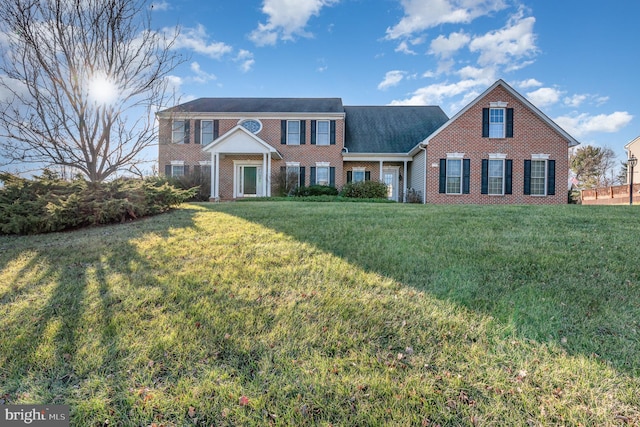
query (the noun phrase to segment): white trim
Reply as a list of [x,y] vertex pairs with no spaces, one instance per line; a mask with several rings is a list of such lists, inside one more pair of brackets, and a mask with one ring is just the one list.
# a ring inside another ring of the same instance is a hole
[[[490,153],[489,162],[487,168],[487,196],[505,196],[506,176],[506,164],[505,157],[494,157],[492,158]],[[501,186],[501,193],[490,193],[490,180],[492,177],[490,174],[491,166],[491,161],[501,161],[502,165]]]
[[414,157],[413,155],[405,154],[381,153],[342,153],[343,159],[344,162],[355,161],[366,161],[377,162],[381,160],[381,159],[386,162],[393,162],[412,161]]
[[[266,182],[264,165],[265,159],[261,160],[233,160],[234,169],[233,176],[233,198],[248,197],[260,197],[266,194],[264,186],[265,187]],[[247,166],[250,167],[256,167],[256,195],[246,195],[239,191],[242,181],[241,171]]]
[[497,160],[501,159],[503,160],[507,158],[507,155],[503,153],[489,153],[489,159],[492,160]]
[[243,118],[239,119],[237,125],[240,126],[244,127],[243,124],[245,122],[250,121],[254,121],[258,123],[260,127],[259,128],[256,132],[251,132],[255,134],[256,134],[260,133],[263,129],[263,125],[261,121],[255,118],[251,117],[245,117],[247,118]]
[[503,108],[503,109],[507,107],[508,103],[503,101],[499,101],[495,102],[489,102],[490,108]]
[[453,153],[447,153],[447,159],[463,159],[465,154],[466,153],[461,153],[455,152]]
[[213,163],[209,160],[210,161],[199,161],[199,165],[202,166],[211,166],[212,164]]
[[286,167],[300,167],[300,162],[286,162]]
[[534,160],[547,160],[551,157],[550,156],[549,154],[545,154],[541,153],[539,154],[531,154],[531,159]]
[[160,119],[167,119],[186,120],[193,119],[197,120],[232,119],[240,120],[244,118],[253,118],[257,120],[279,120],[283,119],[304,120],[316,120],[320,118],[328,120],[340,120],[345,118],[346,113],[328,113],[324,112],[312,113],[306,112],[302,113],[282,112],[274,112],[265,113],[255,112],[191,112],[166,111],[155,114]]
[[392,197],[388,198],[390,200],[399,201],[399,180],[400,166],[386,166],[381,170],[383,170],[382,177],[382,182],[384,182],[384,174],[390,171],[393,175],[393,180],[392,187],[393,191],[392,193]]
[[186,161],[180,160],[173,160],[169,163],[173,166],[184,166],[185,162]]
[[317,162],[315,163],[316,167],[330,167],[330,162]]

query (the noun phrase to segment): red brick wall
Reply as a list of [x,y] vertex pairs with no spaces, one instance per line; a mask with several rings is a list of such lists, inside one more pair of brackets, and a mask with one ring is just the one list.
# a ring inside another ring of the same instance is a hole
[[[283,156],[282,160],[273,159],[271,165],[272,173],[279,171],[281,166],[286,166],[286,162],[299,162],[301,166],[305,167],[305,182],[308,186],[310,182],[310,167],[315,167],[316,162],[329,162],[331,167],[335,167],[335,183],[337,188],[341,188],[345,181],[343,170],[342,149],[344,145],[344,119],[336,120],[336,144],[325,146],[311,144],[311,119],[306,119],[305,132],[305,144],[297,145],[289,145],[281,144],[281,119],[260,119],[263,129],[256,135],[277,150]],[[202,151],[202,146],[198,144],[176,144],[170,143],[171,135],[171,120],[161,118],[159,132],[159,162],[160,174],[164,173],[164,167],[173,160],[182,160],[188,166],[197,165],[200,160],[211,161],[211,155]],[[221,199],[231,199],[233,195],[233,160],[255,159],[255,156],[246,155],[244,156],[224,156],[220,162],[220,185],[219,189]],[[221,136],[236,126],[241,118],[219,119],[219,135]],[[190,141],[194,142],[194,120],[190,121]]]
[[[503,88],[498,86],[459,117],[430,141],[427,150],[427,203],[448,204],[566,204],[568,187],[568,143],[556,131]],[[556,179],[555,196],[538,196],[524,195],[524,160],[530,160],[532,154],[549,154],[549,160],[556,160]],[[502,153],[507,155],[507,159],[513,160],[513,194],[500,196],[481,194],[482,159],[488,159],[490,153]],[[439,193],[439,159],[446,158],[448,153],[464,153],[464,159],[471,159],[470,194],[450,195]],[[499,139],[482,138],[482,109],[490,107],[490,102],[508,102],[507,108],[514,108],[514,137]]]

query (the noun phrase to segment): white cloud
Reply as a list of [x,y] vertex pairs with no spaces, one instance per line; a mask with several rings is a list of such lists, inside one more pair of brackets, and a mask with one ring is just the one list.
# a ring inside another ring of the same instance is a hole
[[171,9],[171,7],[167,0],[161,0],[159,1],[155,1],[151,3],[150,8],[151,10],[156,11],[166,11],[170,9]]
[[526,97],[535,105],[540,108],[547,106],[552,105],[558,102],[563,92],[553,88],[543,87],[531,92],[526,93]]
[[[191,50],[197,53],[205,55],[215,59],[219,59],[224,55],[230,53],[233,49],[232,47],[222,42],[210,42],[206,29],[203,25],[199,24],[194,28],[190,28],[186,27],[181,29],[179,34],[175,42],[174,48],[178,49],[182,48]],[[164,31],[169,34],[173,31],[170,29],[165,29]]]
[[516,87],[517,86],[522,89],[527,89],[535,87],[539,87],[543,85],[544,84],[535,79],[531,78],[531,79],[524,80],[516,83]]
[[395,52],[398,52],[413,55],[417,55],[417,53],[409,48],[409,44],[405,41],[403,41],[396,47]]
[[240,68],[243,72],[249,72],[255,63],[253,54],[249,51],[241,49],[235,59],[235,61],[241,63]]
[[583,94],[577,94],[570,97],[565,97],[563,101],[565,105],[569,106],[574,108],[579,106],[585,101],[588,99],[588,96]]
[[624,112],[615,112],[607,115],[603,114],[593,116],[585,113],[559,117],[553,120],[561,127],[571,135],[577,138],[581,138],[590,133],[613,133],[617,132],[630,123],[634,117],[626,111]]
[[208,73],[203,70],[198,62],[192,62],[190,67],[195,76],[193,80],[198,83],[206,83],[212,80],[216,80],[218,78],[213,74]]
[[286,40],[293,40],[295,35],[306,37],[312,36],[304,30],[311,16],[317,16],[323,7],[330,6],[338,2],[340,0],[264,0],[262,10],[268,17],[266,24],[259,23],[257,28],[248,36],[257,46],[272,45],[276,44],[279,39]]
[[535,43],[536,37],[533,30],[534,25],[536,21],[534,17],[523,17],[522,9],[518,14],[512,16],[506,26],[501,29],[489,32],[482,36],[478,37],[471,41],[469,48],[471,52],[480,52],[478,63],[481,66],[502,65],[509,64],[512,69],[521,68],[521,66],[514,65],[514,61],[519,61],[525,58],[529,58],[533,56],[538,52]]
[[396,39],[410,36],[414,33],[423,31],[441,24],[452,23],[466,23],[470,22],[476,18],[507,7],[504,0],[401,0],[405,15],[398,24],[393,27],[388,28],[386,32],[388,39]]
[[405,78],[406,72],[398,70],[394,70],[386,73],[384,80],[378,85],[378,90],[385,90],[390,87],[396,86]]
[[442,35],[439,36],[431,42],[429,53],[437,55],[443,58],[447,58],[468,44],[472,37],[461,31],[459,32],[451,33],[448,38]]
[[486,82],[472,79],[466,79],[453,84],[443,83],[433,84],[419,89],[414,92],[410,98],[392,101],[390,105],[441,105],[444,99],[451,98],[468,92],[479,86],[484,86]]

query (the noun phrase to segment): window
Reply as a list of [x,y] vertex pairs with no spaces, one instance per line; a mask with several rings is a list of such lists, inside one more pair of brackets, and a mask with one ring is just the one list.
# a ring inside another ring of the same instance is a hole
[[214,127],[213,120],[201,120],[201,144],[204,145],[211,143],[214,139]]
[[501,108],[491,108],[489,111],[489,138],[504,138],[505,134],[505,109]]
[[329,167],[327,166],[319,166],[317,167],[316,168],[316,184],[319,185],[329,185]]
[[184,143],[186,138],[185,139],[186,134],[185,130],[186,126],[186,120],[173,120],[172,127],[172,143]]
[[300,121],[287,121],[287,145],[300,145]]
[[172,165],[171,168],[171,176],[177,177],[178,176],[184,176],[185,174],[185,166],[183,165]]
[[447,159],[446,164],[446,194],[462,194],[462,159]]
[[330,145],[330,122],[327,120],[317,121],[316,130],[316,145]]
[[299,186],[300,181],[301,183],[300,177],[301,169],[299,163],[291,163],[287,162],[285,171],[286,173],[286,184],[285,189],[289,190],[293,189]]
[[489,160],[488,167],[488,194],[493,195],[504,195],[504,160]]
[[262,128],[262,124],[257,120],[251,119],[246,119],[248,120],[243,120],[240,124],[246,129],[255,134],[259,133],[260,132]]
[[546,160],[531,160],[531,170],[530,195],[546,195]]
[[366,180],[366,175],[365,168],[354,168],[352,172],[352,182],[362,182]]

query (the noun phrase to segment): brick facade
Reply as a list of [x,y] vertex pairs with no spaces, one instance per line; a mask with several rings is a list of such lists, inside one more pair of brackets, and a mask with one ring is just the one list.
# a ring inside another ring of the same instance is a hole
[[[497,86],[450,123],[447,127],[429,140],[427,148],[427,203],[455,204],[566,204],[568,188],[568,142],[551,125],[503,87]],[[531,160],[533,154],[547,154],[549,160],[555,160],[555,195],[537,196],[524,194],[524,160]],[[482,159],[488,159],[491,153],[505,154],[507,159],[512,160],[513,169],[512,194],[498,195],[481,194]],[[448,153],[464,153],[464,159],[470,159],[470,167],[469,194],[443,194],[439,192],[440,159],[446,159]],[[507,102],[507,108],[513,108],[513,138],[483,138],[483,108],[488,108],[492,102]]]
[[[304,170],[304,185],[310,185],[311,169],[319,162],[328,163],[335,173],[335,185],[339,190],[347,181],[347,173],[355,167],[363,167],[370,172],[370,179],[380,180],[380,159],[384,167],[397,165],[399,172],[399,195],[403,190],[406,182],[416,183],[410,175],[412,170],[419,170],[420,182],[426,181],[425,203],[450,204],[567,204],[568,147],[579,144],[505,83],[500,80],[448,122],[433,133],[417,141],[414,149],[409,154],[408,169],[397,158],[408,153],[390,153],[386,160],[377,153],[367,157],[367,153],[357,154],[363,159],[350,161],[343,156],[346,132],[345,123],[349,118],[335,111],[331,113],[244,113],[235,115],[225,111],[188,113],[176,112],[159,114],[159,165],[161,174],[173,162],[182,162],[188,168],[211,163],[212,153],[203,151],[201,144],[196,143],[197,120],[215,120],[218,137],[229,135],[245,118],[258,120],[262,127],[255,136],[262,142],[255,142],[262,149],[254,154],[239,154],[228,151],[219,153],[219,197],[225,201],[234,198],[234,161],[260,162],[268,159],[262,153],[266,144],[271,147],[271,192],[277,184],[276,176],[288,162],[298,163]],[[454,152],[469,164],[468,194],[444,194],[440,192],[440,161]],[[538,195],[525,195],[525,162],[540,159],[555,167],[555,194]],[[512,176],[509,181],[505,174],[504,181],[511,183],[511,194],[489,195],[483,194],[483,161],[493,156],[504,158],[512,168]],[[513,111],[513,134],[505,131],[505,138],[483,138],[483,110],[497,105]],[[335,145],[311,145],[311,120],[331,120],[335,122]],[[305,123],[305,143],[298,145],[282,144],[282,120],[299,120]],[[171,120],[188,120],[189,137],[178,143],[172,143]],[[426,160],[422,150],[421,146],[426,146]],[[422,193],[423,185],[415,188]],[[426,161],[426,178],[424,173]]]

